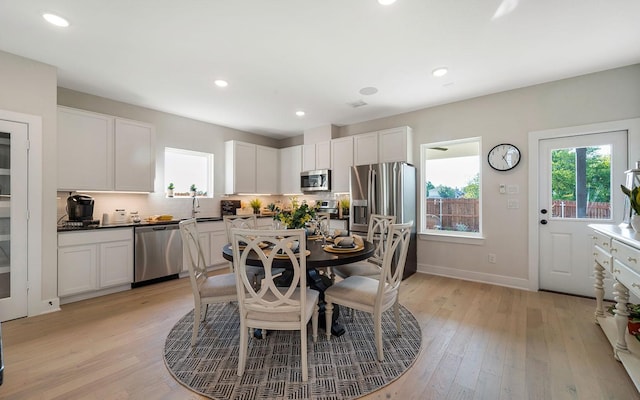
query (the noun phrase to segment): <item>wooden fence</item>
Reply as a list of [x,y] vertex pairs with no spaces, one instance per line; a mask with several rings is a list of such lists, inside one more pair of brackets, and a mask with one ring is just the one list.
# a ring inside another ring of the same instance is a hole
[[[427,228],[432,229],[455,231],[462,231],[479,232],[479,199],[452,198],[428,198],[426,201],[426,209],[427,215],[426,222]],[[553,202],[552,207],[552,217],[557,218],[576,218],[576,201],[562,201],[558,200]],[[594,219],[609,219],[611,214],[610,202],[590,202],[587,206],[587,214],[585,218]]]
[[428,229],[434,229],[454,231],[462,231],[479,232],[479,199],[453,198],[426,198],[427,224]]
[[[609,202],[588,202],[586,209],[586,216],[583,218],[596,219],[609,219],[611,215],[611,207]],[[576,218],[576,201],[567,201],[555,200],[552,204],[552,217],[559,218]]]

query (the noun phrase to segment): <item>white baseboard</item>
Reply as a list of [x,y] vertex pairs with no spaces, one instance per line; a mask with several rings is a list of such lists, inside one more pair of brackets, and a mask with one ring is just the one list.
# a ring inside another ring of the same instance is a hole
[[529,286],[529,282],[527,279],[517,278],[479,272],[464,270],[419,263],[417,266],[417,272],[446,277],[495,285],[530,291]]
[[60,305],[59,298],[51,298],[53,299],[43,300],[41,304],[38,315],[46,314],[48,313],[60,311]]

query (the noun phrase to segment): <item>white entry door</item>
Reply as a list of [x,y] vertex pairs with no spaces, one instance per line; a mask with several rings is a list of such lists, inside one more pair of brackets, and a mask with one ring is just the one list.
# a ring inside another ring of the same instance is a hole
[[[540,289],[593,297],[594,291],[592,236],[587,225],[591,223],[619,224],[623,221],[624,197],[619,186],[625,183],[625,172],[627,165],[627,131],[612,132],[588,134],[541,140],[539,148],[539,245],[539,281]],[[608,280],[605,298],[612,299],[612,281]]]
[[27,275],[27,190],[28,156],[28,124],[4,120],[0,120],[0,322],[21,317],[27,316],[28,310]]

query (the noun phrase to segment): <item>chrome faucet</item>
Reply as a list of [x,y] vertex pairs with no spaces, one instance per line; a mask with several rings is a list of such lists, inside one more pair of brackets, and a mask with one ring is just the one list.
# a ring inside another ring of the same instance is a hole
[[196,209],[200,208],[198,199],[194,196],[192,198],[192,212],[191,214],[192,218],[195,218],[197,213],[201,212],[196,210]]

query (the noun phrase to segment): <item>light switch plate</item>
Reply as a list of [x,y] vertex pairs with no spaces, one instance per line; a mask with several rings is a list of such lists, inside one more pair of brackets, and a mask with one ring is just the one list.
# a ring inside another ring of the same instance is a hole
[[507,193],[510,194],[518,194],[519,192],[519,186],[517,185],[507,185]]
[[519,200],[517,199],[508,199],[507,202],[507,208],[510,209],[518,209],[519,207]]

